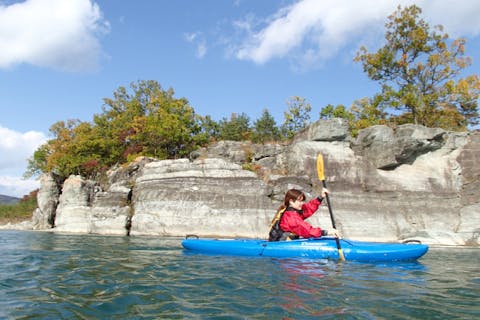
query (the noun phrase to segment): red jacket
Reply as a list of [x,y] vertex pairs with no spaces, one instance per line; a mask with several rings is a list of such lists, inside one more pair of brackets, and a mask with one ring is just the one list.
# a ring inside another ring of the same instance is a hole
[[308,222],[303,221],[314,214],[322,202],[317,198],[315,198],[307,203],[303,204],[301,212],[291,207],[288,207],[285,212],[284,212],[280,222],[280,227],[283,231],[287,232],[291,232],[299,236],[304,238],[319,237],[322,235],[322,229],[318,227],[313,227]]

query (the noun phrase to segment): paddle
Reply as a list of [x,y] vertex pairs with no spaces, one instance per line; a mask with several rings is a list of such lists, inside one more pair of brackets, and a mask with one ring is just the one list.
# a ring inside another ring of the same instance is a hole
[[[317,158],[317,171],[319,180],[322,182],[324,188],[327,188],[325,179],[323,157],[320,153]],[[327,204],[333,228],[336,229],[336,227],[332,209],[331,206],[328,193],[326,193],[326,196]],[[345,259],[341,246],[340,241],[338,237],[336,237],[336,243],[340,260],[345,261]]]

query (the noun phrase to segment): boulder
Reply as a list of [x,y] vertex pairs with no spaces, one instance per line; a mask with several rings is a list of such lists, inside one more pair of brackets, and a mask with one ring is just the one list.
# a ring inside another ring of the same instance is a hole
[[307,134],[307,140],[316,141],[346,141],[350,140],[349,126],[347,120],[339,118],[332,118],[334,119],[320,120],[311,124],[306,130]]
[[382,125],[373,126],[360,131],[357,138],[351,147],[356,153],[372,163],[373,166],[379,169],[390,170],[395,168],[403,164],[412,164],[420,155],[440,149],[445,143],[445,131],[437,128],[428,128],[417,125],[408,124],[397,127],[396,131],[389,127]]

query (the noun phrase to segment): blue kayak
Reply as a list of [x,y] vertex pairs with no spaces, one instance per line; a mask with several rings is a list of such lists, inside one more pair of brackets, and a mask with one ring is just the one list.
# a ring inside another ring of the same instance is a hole
[[[339,259],[339,255],[335,238],[331,237],[326,237],[286,241],[270,242],[266,240],[250,239],[219,239],[197,238],[188,237],[182,241],[182,245],[185,249],[202,253],[227,255],[258,256],[282,258],[294,258],[298,257],[305,258],[332,259]],[[428,246],[420,243],[387,243],[365,242],[342,239],[340,241],[345,260],[364,261],[401,261],[416,260],[425,254],[428,250]]]

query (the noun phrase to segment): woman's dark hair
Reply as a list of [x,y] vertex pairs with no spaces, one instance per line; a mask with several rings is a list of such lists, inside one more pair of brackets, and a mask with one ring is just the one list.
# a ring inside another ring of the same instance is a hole
[[291,189],[286,192],[283,204],[278,208],[277,213],[281,211],[284,211],[289,205],[290,200],[294,201],[298,199],[306,200],[305,194],[301,191],[296,189]]
[[291,189],[286,192],[284,201],[283,206],[288,207],[289,205],[290,200],[294,201],[298,199],[304,200],[306,199],[305,195],[302,191],[295,189]]

